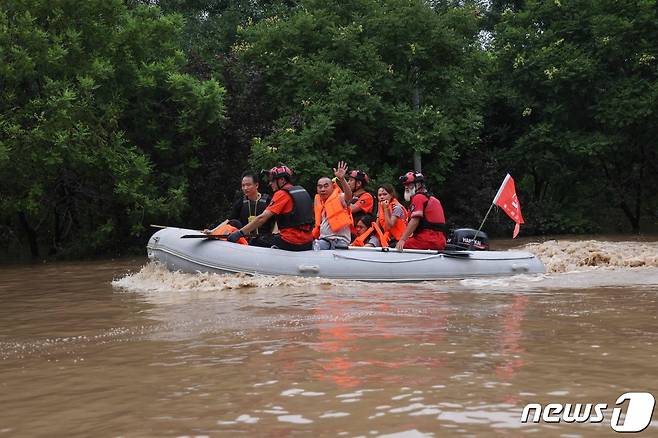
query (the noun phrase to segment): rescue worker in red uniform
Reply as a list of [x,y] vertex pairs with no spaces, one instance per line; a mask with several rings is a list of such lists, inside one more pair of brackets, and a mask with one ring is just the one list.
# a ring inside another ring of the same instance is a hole
[[365,214],[373,215],[374,207],[374,199],[372,195],[365,190],[365,188],[369,180],[367,174],[360,170],[353,170],[349,172],[347,180],[353,194],[350,204],[354,227],[357,223]]
[[444,212],[440,201],[426,190],[424,177],[421,173],[410,171],[399,178],[405,188],[404,199],[410,202],[409,215],[409,221],[401,237],[396,245],[396,249],[400,251],[404,249],[421,249],[444,250],[446,243],[446,228]]
[[280,234],[273,235],[272,246],[282,250],[297,251],[311,250],[313,239],[312,231],[313,219],[313,202],[307,191],[302,186],[294,186],[291,182],[292,172],[286,165],[280,165],[266,172],[273,192],[272,200],[267,208],[259,215],[245,226],[229,235],[227,240],[235,242],[245,235],[260,227],[273,217],[277,223]]

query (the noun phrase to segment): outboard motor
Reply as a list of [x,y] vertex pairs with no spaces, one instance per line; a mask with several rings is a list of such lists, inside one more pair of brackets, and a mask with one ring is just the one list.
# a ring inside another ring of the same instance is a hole
[[[470,245],[470,250],[489,250],[489,243],[487,234],[482,231],[478,231],[474,229],[466,228],[460,228],[453,231],[448,238],[446,248],[448,250],[468,250]],[[476,232],[478,237],[476,238]]]

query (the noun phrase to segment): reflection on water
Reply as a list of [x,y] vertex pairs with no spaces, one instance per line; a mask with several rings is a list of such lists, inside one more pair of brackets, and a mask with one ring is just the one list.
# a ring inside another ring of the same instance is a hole
[[[656,373],[658,321],[658,270],[649,263],[653,255],[645,253],[643,267],[578,265],[584,253],[561,251],[564,265],[580,267],[542,276],[395,285],[268,277],[244,277],[171,273],[141,260],[36,266],[0,269],[0,435],[15,436],[217,436],[291,436],[303,431],[315,436],[614,436],[608,424],[520,424],[520,413],[526,403],[604,402],[612,405],[621,392],[646,390],[658,396]],[[658,426],[654,421],[645,435],[655,434]]]

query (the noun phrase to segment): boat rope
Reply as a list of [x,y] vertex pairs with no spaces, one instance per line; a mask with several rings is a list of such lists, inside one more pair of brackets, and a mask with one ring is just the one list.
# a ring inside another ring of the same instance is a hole
[[334,253],[334,258],[338,258],[350,260],[369,262],[376,263],[405,263],[421,261],[435,258],[439,257],[443,257],[443,254],[437,254],[431,255],[424,257],[412,259],[400,260],[377,260],[367,259],[356,257],[352,257],[338,254]]

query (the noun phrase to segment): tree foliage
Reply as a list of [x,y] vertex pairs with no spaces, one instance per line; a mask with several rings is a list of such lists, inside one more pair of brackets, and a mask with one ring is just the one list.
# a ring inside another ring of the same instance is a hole
[[144,234],[144,222],[155,217],[174,220],[186,211],[189,179],[198,165],[196,153],[221,127],[224,89],[214,80],[200,81],[184,72],[185,58],[178,43],[183,21],[179,15],[163,15],[157,7],[139,5],[130,11],[120,0],[78,2],[69,0],[46,1],[40,0],[18,1],[10,0],[0,5],[0,94],[0,179],[2,183],[0,210],[4,223],[26,236],[34,256],[39,252],[39,244],[47,244],[53,252],[64,247],[87,251],[123,247],[134,236]]
[[233,50],[243,63],[261,71],[266,90],[264,97],[274,110],[271,130],[252,143],[252,163],[257,167],[267,167],[281,160],[298,169],[303,169],[306,183],[325,173],[340,159],[348,160],[353,169],[357,167],[384,181],[411,167],[414,150],[422,153],[429,173],[438,182],[446,176],[461,149],[476,142],[480,126],[478,48],[476,41],[478,23],[474,8],[432,9],[426,2],[390,0],[382,1],[361,0],[349,3],[305,1],[287,18],[274,16],[243,28]]
[[414,152],[420,153],[435,192],[442,198],[450,223],[473,226],[481,219],[506,171],[515,177],[526,220],[525,232],[550,233],[655,227],[658,214],[658,102],[658,19],[654,0],[502,1],[336,0],[87,0],[5,0],[0,5],[0,244],[30,249],[34,256],[46,250],[59,254],[115,253],[133,246],[142,248],[149,222],[204,227],[222,216],[239,188],[239,176],[246,167],[268,168],[282,160],[295,169],[300,182],[310,187],[340,159],[368,172],[376,182],[395,182],[396,176],[412,167]]
[[536,224],[539,231],[583,231],[587,221],[599,223],[613,208],[620,208],[634,231],[639,231],[641,216],[655,217],[658,149],[655,138],[658,125],[658,67],[655,41],[658,36],[658,20],[654,1],[585,0],[564,2],[557,1],[547,2],[529,1],[518,11],[506,10],[495,28],[494,52],[497,66],[492,73],[492,104],[499,110],[491,115],[489,133],[503,148],[504,160],[522,176],[531,197],[539,220]]

